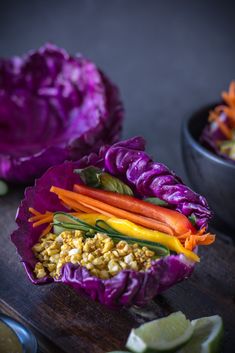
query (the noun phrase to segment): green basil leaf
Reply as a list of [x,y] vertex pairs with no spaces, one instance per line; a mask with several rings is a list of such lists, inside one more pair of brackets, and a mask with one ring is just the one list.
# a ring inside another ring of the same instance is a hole
[[82,169],[75,169],[74,172],[75,173],[79,174],[84,184],[91,187],[103,189],[103,190],[115,192],[120,194],[133,195],[133,193],[130,187],[123,182],[117,178],[113,176],[108,173],[102,171],[101,169],[92,166]]
[[124,194],[128,195],[133,196],[133,193],[130,187],[126,184],[117,178],[107,173],[102,173],[100,176],[101,187],[103,190],[115,192],[120,194]]
[[156,197],[148,197],[150,198],[145,198],[144,201],[151,203],[155,205],[166,207],[168,207],[168,203],[163,200],[160,199]]
[[196,214],[191,214],[188,218],[189,220],[192,224],[194,227],[196,225],[196,221],[197,219],[195,215]]
[[92,166],[82,169],[75,169],[74,172],[75,173],[80,175],[80,177],[84,183],[86,185],[91,187],[98,188],[101,186],[100,181],[100,175],[103,173],[101,169],[93,166]]

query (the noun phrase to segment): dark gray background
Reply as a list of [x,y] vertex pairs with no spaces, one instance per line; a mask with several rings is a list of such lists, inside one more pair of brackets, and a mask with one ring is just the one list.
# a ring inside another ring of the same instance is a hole
[[126,111],[123,136],[143,135],[148,141],[148,150],[158,161],[162,161],[185,177],[180,152],[180,127],[182,119],[200,106],[212,101],[217,100],[222,89],[226,89],[230,80],[235,78],[235,35],[234,7],[232,1],[189,1],[119,0],[49,1],[0,1],[0,56],[20,55],[32,48],[37,48],[46,41],[51,41],[73,53],[79,51],[97,63],[120,88]]

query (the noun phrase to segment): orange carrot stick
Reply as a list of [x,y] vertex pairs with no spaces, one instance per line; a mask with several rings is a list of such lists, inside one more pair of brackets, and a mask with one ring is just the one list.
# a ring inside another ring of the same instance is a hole
[[27,220],[30,222],[34,222],[39,220],[45,217],[43,216],[45,215],[38,215],[36,216],[31,217]]
[[31,207],[30,206],[28,210],[30,210],[28,211],[35,215],[40,215],[42,214],[33,208]]
[[47,217],[45,217],[42,219],[34,223],[33,222],[33,226],[34,228],[40,225],[54,221],[53,220],[53,214],[48,215]]
[[118,193],[106,191],[85,186],[76,184],[74,187],[74,191],[80,194],[85,195],[108,204],[125,210],[130,210],[133,212],[141,215],[155,220],[165,224],[173,230],[175,234],[184,234],[190,230],[192,233],[196,233],[196,230],[186,216],[176,211],[165,208],[160,206],[154,205],[150,203],[136,198],[131,196],[118,194]]
[[127,211],[113,207],[114,206],[109,206],[106,208],[107,204],[102,204],[104,205],[97,204],[103,208],[101,208],[82,202],[83,205],[92,208],[92,210],[111,217],[118,217],[126,219],[146,227],[152,229],[157,230],[161,232],[163,232],[167,234],[174,235],[173,231],[172,230],[169,226],[162,223],[153,219],[138,215],[134,213],[131,213]]
[[[127,211],[110,205],[100,201],[87,196],[82,195],[77,193],[52,186],[50,190],[59,196],[66,196],[86,206],[96,208],[100,213],[107,212],[112,215],[116,217],[123,218],[134,222],[143,226],[163,232],[171,235],[175,234],[170,226],[151,218],[143,216],[133,213]],[[134,210],[130,206],[129,209]]]
[[59,199],[67,206],[75,210],[76,211],[87,213],[91,213],[91,209],[88,209],[90,208],[83,206],[85,205],[80,204],[69,198],[64,196],[59,196]]
[[51,231],[52,226],[53,225],[49,224],[48,225],[43,231],[41,235],[42,236],[46,235],[47,234]]
[[[114,215],[109,212],[103,211],[105,210],[100,210],[99,208],[89,205],[89,207],[92,211],[97,211],[95,212],[100,213],[109,217],[114,217]],[[84,206],[88,206],[86,203],[83,203]]]

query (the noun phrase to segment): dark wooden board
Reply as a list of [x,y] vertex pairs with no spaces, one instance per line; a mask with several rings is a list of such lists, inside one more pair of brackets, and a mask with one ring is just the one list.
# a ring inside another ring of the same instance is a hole
[[9,235],[15,227],[14,220],[16,210],[23,193],[22,189],[16,189],[7,196],[0,199],[0,310],[16,318],[31,327],[36,334],[39,342],[40,352],[45,353],[53,352],[60,353],[103,353],[113,350],[123,348],[128,334],[132,327],[151,319],[160,317],[181,309],[190,319],[216,314],[220,314],[223,318],[225,327],[225,335],[223,353],[234,353],[235,341],[235,249],[229,238],[219,237],[214,245],[206,249],[201,249],[201,262],[196,268],[191,278],[181,283],[159,296],[146,307],[126,309],[116,311],[110,310],[86,297],[76,295],[74,291],[66,286],[58,285],[35,286],[30,283],[20,263],[14,247],[10,241]]

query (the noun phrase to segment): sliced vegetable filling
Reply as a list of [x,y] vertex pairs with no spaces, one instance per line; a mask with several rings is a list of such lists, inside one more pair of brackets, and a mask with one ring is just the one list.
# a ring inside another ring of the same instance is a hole
[[59,278],[63,266],[67,263],[78,264],[88,269],[92,275],[104,279],[108,279],[123,270],[145,271],[149,269],[152,261],[169,255],[173,253],[182,254],[191,261],[196,262],[200,260],[198,256],[193,250],[197,245],[208,245],[214,242],[216,236],[206,232],[205,227],[197,231],[189,219],[179,212],[168,208],[168,205],[159,199],[155,200],[151,198],[144,200],[136,197],[130,187],[117,178],[97,168],[91,167],[74,171],[79,174],[82,181],[88,185],[75,184],[72,191],[53,186],[49,190],[57,195],[62,205],[66,207],[67,212],[47,212],[43,214],[32,208],[28,208],[32,215],[29,219],[33,227],[45,225],[40,238],[33,248],[34,255],[38,261],[34,269],[35,277],[40,278],[48,276]]

